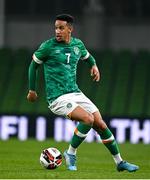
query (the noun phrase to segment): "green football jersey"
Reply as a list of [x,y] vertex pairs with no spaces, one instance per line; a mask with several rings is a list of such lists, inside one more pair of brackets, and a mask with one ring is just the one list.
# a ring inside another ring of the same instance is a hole
[[76,82],[76,76],[77,64],[80,58],[81,59],[83,60],[88,58],[90,54],[89,53],[85,47],[82,41],[76,38],[71,37],[71,40],[69,44],[68,44],[61,42],[57,42],[55,38],[52,38],[42,43],[40,47],[35,51],[33,55],[33,59],[36,63],[41,64],[43,63],[44,67],[44,74],[46,89],[47,99],[48,101],[52,101],[61,95],[73,92],[80,92],[80,90]]

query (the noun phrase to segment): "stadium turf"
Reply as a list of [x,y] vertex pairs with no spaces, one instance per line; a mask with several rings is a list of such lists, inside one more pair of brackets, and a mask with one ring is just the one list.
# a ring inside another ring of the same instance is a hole
[[65,166],[64,159],[62,165],[58,168],[54,170],[47,170],[40,166],[39,159],[40,153],[44,148],[51,147],[56,147],[62,152],[68,147],[68,143],[62,142],[55,142],[51,139],[45,141],[39,142],[32,139],[25,141],[21,142],[15,139],[12,139],[7,141],[0,141],[0,179],[61,179],[150,179],[150,149],[149,145],[137,144],[135,145],[127,143],[125,144],[120,144],[121,153],[125,160],[127,160],[132,163],[134,163],[140,166],[140,170],[136,172],[132,173],[124,172],[117,172],[116,168],[111,156],[107,150],[103,145],[96,142],[92,143],[83,143],[80,147],[78,151],[78,160],[77,164],[78,168],[78,171],[72,172],[68,171]]

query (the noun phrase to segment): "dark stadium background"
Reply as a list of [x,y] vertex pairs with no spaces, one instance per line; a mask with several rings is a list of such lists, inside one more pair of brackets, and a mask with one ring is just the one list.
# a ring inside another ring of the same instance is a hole
[[[28,0],[23,1],[19,0],[0,0],[0,139],[5,140],[15,137],[21,140],[27,140],[30,136],[41,141],[51,137],[59,141],[63,140],[68,141],[71,136],[71,131],[69,135],[64,133],[69,127],[74,128],[73,122],[66,123],[65,119],[61,117],[56,117],[49,112],[45,98],[44,83],[41,69],[38,79],[38,88],[39,100],[33,104],[27,102],[26,97],[28,90],[28,67],[34,50],[39,46],[41,42],[53,36],[54,34],[54,19],[57,14],[64,13],[69,13],[75,16],[75,27],[73,35],[82,39],[88,49],[96,59],[101,72],[101,79],[100,83],[93,83],[90,78],[88,68],[80,61],[78,71],[78,82],[81,89],[99,108],[104,118],[112,129],[118,141],[121,143],[128,141],[132,143],[141,143],[150,144],[150,69],[149,71],[150,63],[150,0],[128,0],[124,1],[116,0]],[[62,134],[58,138],[55,125],[59,122],[61,125]],[[96,139],[96,135],[91,133],[91,140],[89,137],[89,142]]]

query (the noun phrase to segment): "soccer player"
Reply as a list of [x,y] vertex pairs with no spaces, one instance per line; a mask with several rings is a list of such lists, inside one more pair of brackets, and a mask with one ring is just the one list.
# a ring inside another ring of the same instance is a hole
[[118,146],[116,141],[112,133],[107,126],[102,117],[98,109],[81,91],[76,83],[76,73],[78,61],[81,60],[89,64],[90,70],[90,74],[94,81],[98,82],[100,79],[100,73],[94,58],[88,51],[81,40],[71,36],[73,29],[73,23],[74,19],[71,15],[65,14],[60,15],[56,16],[55,23],[55,37],[52,38],[42,43],[39,48],[35,51],[33,55],[33,59],[29,67],[29,91],[27,97],[28,100],[32,102],[36,101],[37,97],[36,88],[35,86],[36,82],[36,76],[39,65],[43,64],[44,68],[44,74],[46,87],[47,99],[49,105],[49,109],[54,113],[58,115],[62,115],[72,120],[79,122],[75,130],[68,149],[64,153],[64,157],[66,161],[67,169],[72,171],[77,170],[76,163],[76,155],[77,149],[86,137],[92,127],[101,137],[103,143],[110,152],[116,164],[117,170],[120,171],[126,170],[130,172],[135,171],[139,169],[139,167],[133,164],[131,164],[123,160],[120,154]]

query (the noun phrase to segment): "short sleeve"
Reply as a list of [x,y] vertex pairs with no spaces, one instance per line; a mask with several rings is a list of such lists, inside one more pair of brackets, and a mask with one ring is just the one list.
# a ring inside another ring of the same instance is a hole
[[45,61],[46,61],[46,60],[48,56],[48,52],[49,48],[47,47],[49,47],[47,41],[46,41],[42,43],[39,48],[35,51],[33,55],[33,59],[36,63],[41,64]]

